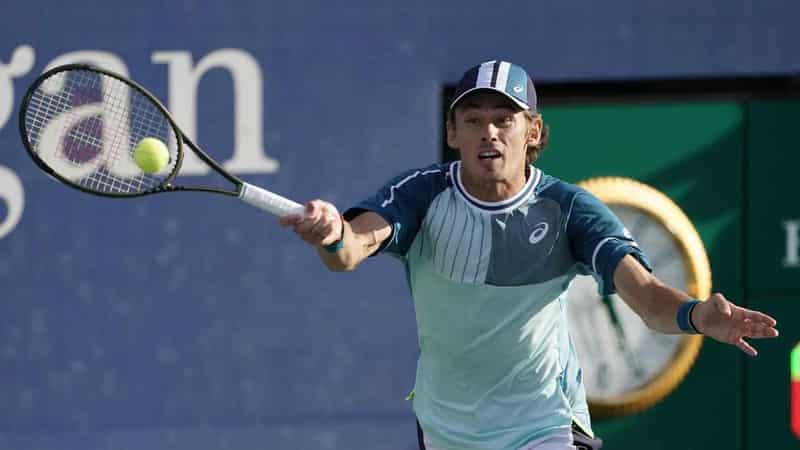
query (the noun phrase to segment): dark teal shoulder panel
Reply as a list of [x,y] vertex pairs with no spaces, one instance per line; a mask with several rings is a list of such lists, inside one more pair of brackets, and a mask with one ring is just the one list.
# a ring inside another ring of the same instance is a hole
[[449,164],[434,164],[424,168],[408,170],[395,177],[380,189],[377,193],[344,212],[345,220],[351,220],[365,211],[371,211],[377,213],[392,226],[392,236],[384,242],[377,252],[384,251],[401,256],[405,255],[416,235],[429,206],[435,197],[451,185]]
[[551,199],[559,203],[566,217],[566,230],[573,257],[593,274],[600,284],[601,292],[606,295],[615,292],[613,277],[617,265],[625,255],[630,254],[639,260],[646,269],[652,270],[647,259],[622,223],[612,211],[594,195],[576,185],[570,184],[551,176],[545,175],[537,192],[538,196]]

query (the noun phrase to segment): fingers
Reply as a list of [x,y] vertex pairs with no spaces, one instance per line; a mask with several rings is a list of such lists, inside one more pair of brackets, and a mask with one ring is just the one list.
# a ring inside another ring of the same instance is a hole
[[773,338],[778,337],[779,333],[777,329],[770,325],[764,323],[752,321],[745,319],[745,329],[743,335],[747,337],[756,338]]
[[757,330],[755,332],[749,335],[749,337],[756,338],[775,338],[779,336],[779,330],[769,327],[765,327]]
[[740,307],[726,300],[722,294],[712,294],[705,303],[709,303],[708,308],[701,308],[699,304],[694,310],[704,313],[701,317],[703,324],[702,332],[707,335],[719,341],[735,345],[743,352],[751,356],[755,356],[759,353],[744,339],[753,339],[775,338],[780,335],[776,328],[777,322],[774,318],[761,312]]
[[340,219],[338,217],[334,218],[322,217],[316,217],[303,221],[296,226],[296,231],[307,241],[313,245],[326,245],[338,239],[338,234],[334,237],[335,226]]
[[299,215],[289,215],[283,216],[278,218],[278,221],[281,226],[285,227],[289,226],[293,226],[303,220],[303,216]]
[[757,356],[758,353],[755,348],[754,348],[742,338],[739,338],[735,345],[742,351],[746,354],[753,357]]
[[341,231],[337,232],[337,227],[341,222],[340,217],[336,217],[331,220],[319,221],[311,228],[310,233],[319,240],[319,245],[328,245],[338,240],[341,235]]
[[337,209],[330,203],[319,200],[313,200],[306,204],[303,216],[295,215],[283,217],[279,219],[279,223],[284,226],[292,226],[294,230],[303,240],[312,245],[317,246],[321,246],[330,244],[338,240],[342,233],[342,220]]
[[758,338],[772,338],[776,337],[780,334],[775,327],[777,325],[777,321],[770,316],[761,312],[738,307],[735,307],[740,310],[743,324],[743,335],[747,337]]
[[777,325],[777,321],[772,317],[768,315],[758,311],[744,309],[745,318],[752,321],[756,323],[760,323],[768,326],[773,327]]

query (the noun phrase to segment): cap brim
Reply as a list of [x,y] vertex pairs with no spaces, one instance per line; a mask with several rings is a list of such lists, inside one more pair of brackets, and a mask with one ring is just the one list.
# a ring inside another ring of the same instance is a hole
[[452,101],[448,110],[452,110],[459,101],[467,95],[476,91],[481,90],[487,90],[496,92],[506,97],[511,100],[517,105],[521,108],[525,110],[531,110],[530,106],[520,100],[516,98],[504,91],[493,87],[485,86],[478,86],[467,90],[462,93]]

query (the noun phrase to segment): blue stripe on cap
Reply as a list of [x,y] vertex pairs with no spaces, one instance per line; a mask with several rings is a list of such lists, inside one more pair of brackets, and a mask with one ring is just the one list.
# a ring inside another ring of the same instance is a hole
[[492,67],[492,76],[490,84],[491,87],[496,87],[497,85],[497,81],[499,70],[500,61],[495,61]]
[[480,66],[476,66],[468,71],[464,76],[461,83],[462,85],[475,86],[477,82],[480,69]]

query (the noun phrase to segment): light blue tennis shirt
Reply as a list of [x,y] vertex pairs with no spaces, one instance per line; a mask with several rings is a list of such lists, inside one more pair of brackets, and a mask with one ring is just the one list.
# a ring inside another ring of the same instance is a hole
[[406,172],[387,184],[375,195],[344,213],[349,220],[366,210],[380,214],[392,227],[392,233],[379,250],[397,256],[404,263],[415,306],[420,350],[415,387],[414,409],[427,441],[438,449],[515,450],[534,440],[569,429],[573,420],[589,431],[591,425],[580,368],[568,329],[565,292],[576,274],[593,274],[603,294],[614,293],[613,273],[621,258],[630,253],[649,269],[649,263],[616,216],[596,198],[581,188],[547,175],[532,165],[526,186],[512,198],[501,202],[484,202],[468,194],[460,179],[460,161]]

